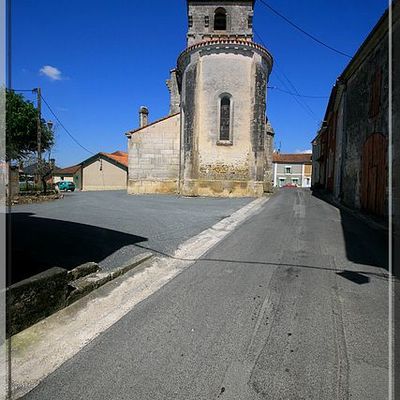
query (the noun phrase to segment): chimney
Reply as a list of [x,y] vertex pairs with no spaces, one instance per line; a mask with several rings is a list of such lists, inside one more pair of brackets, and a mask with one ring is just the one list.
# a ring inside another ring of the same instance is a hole
[[149,111],[147,107],[143,106],[141,106],[139,110],[139,127],[142,128],[148,125],[148,117]]

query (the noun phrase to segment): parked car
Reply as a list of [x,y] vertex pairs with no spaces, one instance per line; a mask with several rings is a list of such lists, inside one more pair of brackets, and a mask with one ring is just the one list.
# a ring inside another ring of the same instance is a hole
[[61,181],[56,184],[58,187],[60,191],[69,191],[69,190],[73,192],[75,189],[76,188],[74,182],[66,181]]
[[299,187],[295,184],[293,183],[289,183],[284,185],[283,184],[282,188],[296,188]]

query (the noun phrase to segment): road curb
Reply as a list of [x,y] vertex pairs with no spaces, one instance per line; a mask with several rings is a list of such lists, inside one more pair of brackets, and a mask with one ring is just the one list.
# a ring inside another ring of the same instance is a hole
[[109,271],[103,271],[101,270],[82,277],[74,281],[70,282],[69,286],[72,290],[67,299],[67,305],[71,304],[98,288],[124,274],[140,265],[153,257],[153,253],[147,252],[135,256],[123,265],[122,266]]

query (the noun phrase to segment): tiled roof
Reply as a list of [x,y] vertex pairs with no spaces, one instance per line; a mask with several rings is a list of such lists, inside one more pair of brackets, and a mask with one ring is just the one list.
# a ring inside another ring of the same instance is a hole
[[107,158],[116,162],[124,167],[128,168],[128,153],[121,151],[114,151],[116,152],[110,153],[101,152],[94,156],[84,161],[80,164],[60,169],[56,169],[53,174],[57,176],[68,175],[72,175],[79,171],[82,165],[88,162],[90,163],[94,160],[100,156]]
[[298,154],[286,154],[274,153],[273,156],[273,162],[278,163],[311,163],[312,161],[312,154],[308,153]]
[[67,175],[71,174],[72,175],[76,173],[81,167],[80,163],[79,165],[76,165],[64,168],[59,168],[54,171],[53,174],[58,176]]
[[128,154],[127,152],[119,151],[115,151],[117,152],[109,153],[103,153],[105,152],[98,153],[113,160],[122,165],[126,167],[128,167]]

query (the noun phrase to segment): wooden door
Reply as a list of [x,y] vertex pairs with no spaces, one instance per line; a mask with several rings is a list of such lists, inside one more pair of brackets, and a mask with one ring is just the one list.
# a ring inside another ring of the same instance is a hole
[[361,186],[361,205],[364,210],[377,215],[384,216],[386,209],[386,195],[388,175],[387,174],[387,138],[381,134],[377,133],[369,137],[364,144],[362,155]]

